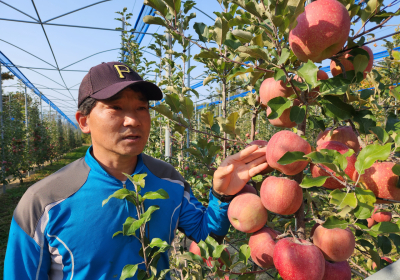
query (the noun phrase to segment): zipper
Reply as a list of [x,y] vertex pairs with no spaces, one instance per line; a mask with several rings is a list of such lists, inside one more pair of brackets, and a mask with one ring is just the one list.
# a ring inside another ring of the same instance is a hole
[[124,183],[123,183],[123,188],[127,189],[126,188],[126,184]]

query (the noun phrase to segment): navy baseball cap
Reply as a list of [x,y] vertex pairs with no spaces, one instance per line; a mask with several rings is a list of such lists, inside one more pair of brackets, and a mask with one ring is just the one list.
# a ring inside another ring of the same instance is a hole
[[138,74],[125,64],[120,62],[112,62],[104,63],[104,62],[91,68],[85,76],[80,84],[78,100],[78,108],[86,98],[91,97],[98,100],[108,99],[126,88],[134,84],[139,85],[143,90],[142,94],[149,100],[161,100],[163,95],[161,89],[153,83],[143,80]]

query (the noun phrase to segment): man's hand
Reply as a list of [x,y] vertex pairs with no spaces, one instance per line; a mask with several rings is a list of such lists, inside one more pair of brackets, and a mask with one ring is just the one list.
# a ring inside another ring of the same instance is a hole
[[213,178],[213,188],[217,193],[225,195],[233,195],[239,192],[250,179],[251,178],[269,166],[266,161],[266,147],[260,148],[256,145],[252,145],[237,153],[226,158],[221,164],[215,172]]

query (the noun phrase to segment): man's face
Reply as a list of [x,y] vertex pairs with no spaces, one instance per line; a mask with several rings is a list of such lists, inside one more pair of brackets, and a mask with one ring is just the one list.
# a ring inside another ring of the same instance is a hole
[[128,88],[118,94],[116,99],[111,101],[105,100],[98,100],[95,107],[92,110],[87,119],[87,123],[90,131],[94,149],[104,155],[111,154],[130,157],[140,154],[143,150],[147,142],[149,136],[151,123],[148,102],[140,92],[136,92]]

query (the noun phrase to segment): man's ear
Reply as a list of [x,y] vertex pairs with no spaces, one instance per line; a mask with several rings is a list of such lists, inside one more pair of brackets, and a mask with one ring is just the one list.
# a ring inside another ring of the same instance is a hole
[[79,126],[82,132],[86,134],[90,133],[90,132],[89,121],[88,123],[89,116],[85,116],[79,111],[77,111],[75,116]]

